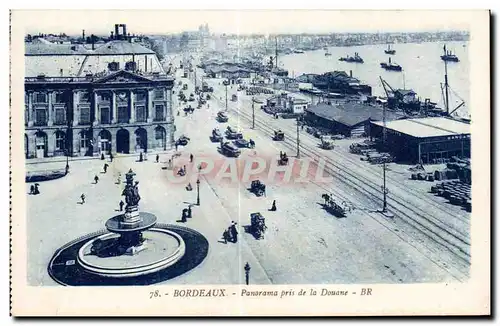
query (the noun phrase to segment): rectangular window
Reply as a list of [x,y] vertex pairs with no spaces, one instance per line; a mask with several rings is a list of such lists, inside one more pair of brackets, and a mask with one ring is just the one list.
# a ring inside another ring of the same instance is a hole
[[25,116],[25,125],[27,125],[29,120],[29,109],[27,105],[25,106],[25,110],[24,114],[25,112],[24,118]]
[[55,119],[54,123],[57,125],[61,125],[66,123],[66,112],[65,108],[56,108],[55,111]]
[[63,134],[57,134],[56,137],[56,150],[61,150],[65,149],[65,139]]
[[80,107],[80,117],[79,124],[89,124],[90,122],[90,107]]
[[60,93],[56,93],[55,96],[55,102],[58,103],[63,103],[65,102],[64,95],[62,92]]
[[128,123],[129,121],[128,107],[126,106],[119,106],[118,109],[118,123]]
[[144,92],[138,92],[134,95],[136,95],[136,101],[141,102],[146,101],[146,93]]
[[155,121],[163,121],[164,119],[164,115],[163,110],[164,112],[164,106],[162,105],[155,105]]
[[47,110],[43,108],[41,109],[36,109],[35,112],[35,124],[38,126],[45,126],[47,123]]
[[35,97],[34,95],[35,101],[37,103],[47,103],[47,94],[43,93],[35,93]]
[[101,107],[100,110],[100,123],[103,124],[110,124],[110,108],[108,107]]
[[111,94],[107,93],[101,93],[99,97],[99,101],[102,102],[110,102],[111,100]]
[[164,99],[164,90],[161,88],[157,89],[155,89],[154,92],[154,99],[156,100],[160,100]]
[[90,103],[88,102],[90,102],[90,94],[87,92],[80,92],[79,96],[80,102]]
[[136,113],[136,121],[139,122],[145,122],[147,121],[146,114],[145,106],[137,106],[135,107]]

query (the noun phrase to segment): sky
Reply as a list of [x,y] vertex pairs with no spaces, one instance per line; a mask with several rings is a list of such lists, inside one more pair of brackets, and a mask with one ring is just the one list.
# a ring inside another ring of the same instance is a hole
[[198,25],[208,23],[211,32],[216,34],[229,33],[251,34],[286,33],[294,34],[299,33],[362,32],[404,32],[468,30],[467,18],[461,12],[455,11],[442,12],[437,10],[416,12],[406,11],[344,11],[312,10],[278,10],[226,11],[192,10],[188,11],[176,10],[44,10],[32,11],[18,10],[13,12],[12,17],[13,23],[21,23],[25,28],[26,33],[55,33],[64,32],[70,35],[80,35],[84,28],[87,34],[109,35],[115,23],[127,24],[127,32],[138,34],[164,34],[198,30]]

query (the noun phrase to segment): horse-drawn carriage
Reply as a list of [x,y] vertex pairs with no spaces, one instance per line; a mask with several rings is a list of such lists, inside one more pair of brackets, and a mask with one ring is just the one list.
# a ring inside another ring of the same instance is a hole
[[216,128],[212,130],[211,141],[214,142],[219,142],[223,139],[223,135],[222,134],[218,128]]
[[222,144],[221,149],[222,154],[229,157],[238,157],[241,153],[241,151],[239,149],[229,142],[226,142]]
[[178,145],[186,146],[188,143],[190,139],[190,138],[184,135],[181,135],[177,140],[175,144]]
[[284,139],[284,132],[281,130],[277,130],[279,131],[274,131],[274,135],[273,140],[276,141],[283,141]]
[[242,133],[237,129],[230,126],[228,126],[226,132],[226,137],[229,139],[242,139],[243,137]]
[[192,113],[194,112],[194,108],[189,105],[190,106],[186,107],[183,109],[185,113]]
[[287,153],[280,153],[280,158],[278,162],[278,165],[282,166],[287,165],[288,165],[289,161],[289,159],[287,155],[285,154]]
[[242,148],[254,148],[255,146],[255,142],[251,139],[248,141],[244,139],[241,138],[234,141],[234,143],[237,147]]
[[253,180],[251,184],[250,191],[259,197],[265,194],[266,190],[266,186],[259,180]]
[[222,111],[221,111],[219,112],[218,112],[217,116],[217,120],[222,123],[228,122],[228,117],[226,113]]
[[349,204],[345,202],[341,202],[341,204],[338,204],[332,196],[328,194],[324,194],[323,193],[322,198],[325,202],[323,205],[325,209],[325,210],[338,217],[346,217],[347,212],[349,212],[352,210],[352,206]]
[[255,213],[251,213],[250,215],[251,219],[250,232],[252,234],[258,239],[263,239],[264,237],[264,233],[267,228],[266,224],[265,223],[265,218],[261,215],[260,211]]
[[330,150],[334,149],[334,143],[332,141],[324,139],[324,137],[322,137],[320,146],[321,148],[326,150]]

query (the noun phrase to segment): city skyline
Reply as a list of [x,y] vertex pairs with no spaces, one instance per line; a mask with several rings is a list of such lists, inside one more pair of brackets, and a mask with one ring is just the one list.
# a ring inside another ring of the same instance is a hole
[[[20,15],[24,17],[37,15],[37,20],[25,19],[25,34],[52,33],[64,33],[70,35],[80,35],[84,29],[87,34],[108,35],[117,21],[128,25],[132,34],[148,34],[152,35],[173,34],[189,31],[197,31],[200,25],[208,24],[211,33],[218,34],[239,34],[243,35],[258,34],[311,34],[334,33],[380,33],[439,32],[464,31],[468,30],[468,25],[462,20],[443,19],[442,15],[460,16],[460,12],[440,12],[433,11],[425,12],[426,18],[425,24],[414,18],[419,16],[414,13],[391,11],[376,12],[364,11],[327,11],[305,10],[296,11],[292,10],[250,10],[246,11],[224,10],[211,11],[189,10],[162,10],[158,11],[142,10],[114,10],[102,11],[88,10],[83,16],[81,11],[69,10],[43,10],[43,19],[40,19],[40,11],[19,10],[13,12],[13,16]],[[365,21],[369,14],[370,23],[359,28],[359,20]],[[314,27],[309,23],[314,20]],[[65,26],[65,30],[61,30],[61,26]],[[90,23],[88,17],[92,17]]]

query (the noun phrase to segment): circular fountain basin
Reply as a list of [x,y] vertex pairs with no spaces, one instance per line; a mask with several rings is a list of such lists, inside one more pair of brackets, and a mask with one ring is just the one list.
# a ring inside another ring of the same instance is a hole
[[91,249],[93,244],[96,239],[103,241],[113,241],[121,236],[115,233],[107,233],[99,236],[87,242],[79,249],[77,258],[78,264],[88,272],[96,275],[115,278],[132,277],[153,273],[166,268],[178,262],[185,255],[186,246],[181,236],[174,232],[166,229],[152,228],[143,232],[146,249],[141,251],[134,255],[121,255],[105,257],[101,257],[91,253]]

